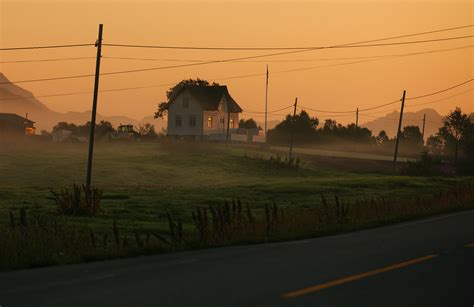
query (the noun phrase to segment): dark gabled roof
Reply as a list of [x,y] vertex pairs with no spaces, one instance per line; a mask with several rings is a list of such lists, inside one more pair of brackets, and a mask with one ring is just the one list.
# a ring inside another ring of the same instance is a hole
[[14,121],[18,122],[20,121],[25,122],[31,125],[35,123],[35,122],[25,118],[16,114],[10,113],[0,113],[0,120]]
[[242,110],[235,100],[231,97],[228,91],[227,86],[206,86],[188,85],[183,87],[179,90],[170,98],[169,103],[172,103],[184,90],[188,90],[191,95],[199,102],[204,110],[218,110],[219,104],[223,96],[230,101],[230,111],[236,113],[242,112]]

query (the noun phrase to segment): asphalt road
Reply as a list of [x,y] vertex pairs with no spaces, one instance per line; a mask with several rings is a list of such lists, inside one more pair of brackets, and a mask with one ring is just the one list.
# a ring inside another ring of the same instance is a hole
[[474,211],[466,211],[397,225],[346,234],[315,239],[271,244],[213,249],[95,263],[10,272],[0,274],[0,307],[22,306],[371,306],[474,306]]

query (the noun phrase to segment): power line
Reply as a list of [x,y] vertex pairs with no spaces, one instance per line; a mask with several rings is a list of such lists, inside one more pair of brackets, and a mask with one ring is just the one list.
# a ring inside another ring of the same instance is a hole
[[7,84],[12,84],[27,83],[38,82],[49,81],[60,80],[73,79],[89,77],[93,77],[95,75],[93,74],[85,74],[81,75],[73,75],[69,76],[53,77],[48,78],[32,79],[22,80],[14,81],[10,81],[0,82],[0,85]]
[[[381,117],[368,115],[366,114],[359,114],[365,117],[366,117],[377,119],[386,120],[398,121],[400,119],[393,118]],[[424,120],[422,119],[418,119],[420,120],[414,119],[405,119],[402,121],[407,122],[421,122]]]
[[[196,66],[212,64],[217,63],[232,62],[233,61],[251,59],[267,57],[310,51],[316,49],[307,49],[303,50],[289,51],[259,55],[226,59],[214,60],[206,62],[195,63],[176,65],[156,67],[128,70],[109,72],[103,73],[100,75],[111,75],[133,73],[178,68]],[[46,78],[38,79],[22,80],[6,82],[0,82],[0,84],[19,83],[24,83],[37,82],[59,80],[80,78],[91,77],[95,75],[91,74],[87,74],[85,75],[66,76],[58,77]],[[274,73],[290,72],[311,69],[315,69],[316,67],[306,68],[291,70],[275,72]],[[351,44],[345,44],[341,45],[338,45],[326,47],[318,48],[321,49],[339,47],[351,45]],[[351,63],[334,64],[334,66],[353,64],[355,64],[355,62]],[[374,60],[358,61],[357,63],[360,63]],[[384,39],[378,39],[381,40],[385,40],[390,38],[386,38]],[[369,46],[367,45],[357,45],[360,46]],[[474,35],[469,36],[474,38]],[[377,41],[376,39],[371,41]],[[410,43],[408,42],[402,42],[405,43]],[[358,43],[351,43],[356,44]]]
[[0,48],[0,51],[7,51],[26,50],[45,49],[51,49],[64,48],[83,47],[90,46],[94,46],[94,44],[86,43],[88,44],[76,44],[62,45],[58,45],[38,46],[34,46],[18,47],[14,47]]
[[[290,108],[294,106],[292,105],[285,107],[280,109],[268,111],[267,113],[270,113],[268,114],[279,112]],[[246,110],[247,113],[256,113],[265,114],[265,112],[261,111],[256,111]]]
[[[159,70],[184,67],[197,66],[217,63],[230,62],[242,60],[259,58],[285,54],[284,52],[280,53],[277,53],[261,55],[243,57],[239,57],[231,59],[227,59],[213,60],[205,62],[194,63],[177,65],[165,66],[148,68],[138,69],[119,71],[104,73],[101,75],[109,75],[120,74],[141,72]],[[425,42],[438,41],[443,39],[439,39],[437,40],[432,40],[418,41],[415,43]],[[353,63],[344,63],[340,64],[336,64],[333,66],[340,65],[355,64]],[[277,73],[295,71],[299,70],[288,70],[286,71],[274,72]],[[403,42],[399,43],[391,43],[394,44],[398,44],[413,43],[415,42]],[[358,45],[353,47],[364,47],[369,45]],[[336,46],[331,46],[326,48],[339,47],[337,46],[343,47],[343,45]],[[474,34],[469,36],[461,37],[463,38],[470,37],[474,37]],[[382,44],[376,45],[371,45],[369,46],[381,46]],[[367,60],[365,61],[360,61],[357,63],[369,61],[373,60]]]
[[0,61],[0,64],[21,63],[26,63],[45,62],[50,62],[67,61],[80,60],[91,59],[95,59],[95,57],[71,57],[69,58],[58,58],[42,59],[38,59],[20,60]]
[[[310,49],[319,49],[325,47],[257,47],[212,47],[190,46],[177,46],[155,45],[122,44],[114,43],[107,44],[107,43],[103,45],[114,47],[142,48],[163,49],[197,50],[262,50],[287,50]],[[348,44],[344,46],[353,45],[395,39],[430,34],[443,32],[468,28],[474,27],[474,24],[462,26],[441,29],[428,31],[409,34],[388,37],[379,39],[362,41]]]
[[[465,46],[445,49],[427,50],[429,51],[411,53],[395,54],[381,55],[377,55],[354,57],[345,57],[327,58],[305,59],[293,59],[271,60],[243,60],[235,61],[233,62],[246,63],[257,63],[278,62],[282,63],[289,62],[303,62],[326,61],[351,60],[360,59],[373,59],[378,58],[383,59],[393,57],[407,56],[449,51],[470,48],[474,47],[474,45],[467,45]],[[150,58],[130,57],[126,57],[104,56],[103,59],[121,60],[144,61],[152,61],[175,62],[204,62],[209,61],[204,59],[186,59],[164,58]]]
[[474,90],[474,88],[470,88],[466,90],[456,94],[446,97],[436,100],[422,103],[405,106],[408,107],[412,107],[424,105],[430,104],[446,100],[454,97],[459,96],[466,93],[471,91]]
[[315,112],[322,113],[339,114],[345,114],[354,113],[357,111],[338,111],[320,110],[311,108],[301,105],[300,104],[300,108],[309,110]]
[[474,81],[474,78],[468,80],[458,84],[445,89],[434,92],[431,93],[418,96],[407,98],[407,100],[411,100],[423,98],[431,96],[448,91],[455,88],[459,87],[463,85],[471,82]]

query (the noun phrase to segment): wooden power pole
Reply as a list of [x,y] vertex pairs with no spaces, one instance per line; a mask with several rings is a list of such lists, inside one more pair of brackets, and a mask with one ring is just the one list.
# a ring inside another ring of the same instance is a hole
[[[227,125],[226,142],[226,146],[228,146],[230,135],[230,104],[229,99],[225,98],[227,99]],[[235,126],[235,123],[234,124]]]
[[101,56],[102,38],[103,28],[103,24],[99,24],[99,29],[98,38],[96,43],[97,51],[96,64],[95,77],[93,98],[93,102],[91,115],[90,130],[89,144],[88,159],[87,168],[86,191],[90,193],[92,169],[93,154],[94,144],[94,138],[96,118],[97,103],[100,71]]
[[423,118],[422,133],[422,139],[424,145],[425,126],[426,120],[426,114],[424,114]]
[[401,108],[398,127],[396,138],[396,142],[394,155],[393,168],[393,172],[395,172],[397,160],[398,150],[399,146],[399,142],[401,134],[401,129],[403,116],[405,99],[406,94],[406,90],[404,90],[401,102]]
[[292,121],[292,123],[290,135],[290,143],[289,158],[289,162],[292,158],[293,144],[294,135],[294,131],[296,120],[297,102],[297,96],[295,99],[293,116]]
[[356,112],[356,123],[355,124],[356,128],[358,128],[358,124],[359,114],[359,110],[357,107]]
[[265,121],[264,125],[265,139],[266,144],[267,142],[267,117],[268,107],[267,109],[268,103],[268,89],[269,75],[268,64],[266,67],[266,82],[265,99]]

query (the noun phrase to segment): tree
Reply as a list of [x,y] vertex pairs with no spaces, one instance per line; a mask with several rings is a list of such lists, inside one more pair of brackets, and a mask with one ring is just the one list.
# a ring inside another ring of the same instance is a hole
[[275,128],[268,131],[268,138],[269,142],[278,143],[284,143],[288,142],[290,138],[291,130],[294,129],[294,143],[306,143],[311,142],[316,134],[317,128],[319,121],[316,117],[310,117],[306,111],[302,110],[301,112],[294,117],[291,115],[287,115],[285,119],[277,125]]
[[401,138],[405,141],[413,143],[423,144],[423,137],[421,132],[418,126],[406,126],[405,128],[404,126],[401,136]]
[[240,119],[239,124],[239,128],[246,129],[257,129],[258,127],[257,122],[253,119],[251,118],[246,120],[244,119]]
[[157,134],[153,125],[149,123],[145,123],[145,124],[142,125],[142,124],[139,125],[138,132],[141,138],[146,139],[153,139],[157,137]]
[[403,128],[400,139],[401,143],[403,143],[403,148],[406,150],[414,152],[421,152],[423,149],[423,145],[424,143],[422,134],[418,126],[407,126]]
[[53,125],[52,131],[55,132],[60,130],[64,130],[71,131],[73,135],[74,134],[77,134],[78,130],[78,128],[75,124],[71,123],[63,122],[59,122],[59,123],[54,126]]
[[174,95],[184,87],[187,86],[219,86],[219,84],[214,82],[212,84],[207,81],[208,80],[203,80],[198,78],[196,79],[189,79],[180,81],[180,82],[172,87],[166,92],[166,96],[167,100],[166,102],[161,102],[158,104],[158,108],[154,115],[154,118],[162,118],[166,115],[168,108],[168,106],[169,102]]
[[444,146],[443,141],[443,139],[438,135],[432,135],[427,139],[426,146],[427,151],[432,154],[438,155],[442,154]]
[[78,125],[77,128],[77,133],[75,135],[79,136],[88,137],[90,134],[90,129],[91,123],[92,122],[88,121],[83,125]]
[[[103,121],[102,119],[98,125],[97,123],[95,130],[96,134],[98,137],[102,137],[106,135],[115,131],[112,124],[108,121]],[[90,128],[90,123],[89,126]]]
[[447,116],[443,118],[443,127],[440,128],[438,134],[444,141],[444,146],[446,147],[454,153],[454,161],[457,162],[458,158],[458,153],[460,145],[464,139],[464,132],[469,129],[469,125],[471,125],[470,120],[467,114],[463,114],[460,108],[457,108]]
[[377,144],[382,145],[384,145],[388,143],[390,139],[389,138],[387,134],[384,130],[381,130],[376,138],[376,140]]

